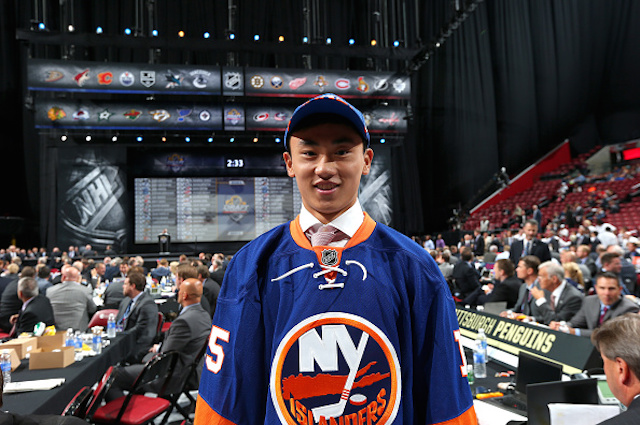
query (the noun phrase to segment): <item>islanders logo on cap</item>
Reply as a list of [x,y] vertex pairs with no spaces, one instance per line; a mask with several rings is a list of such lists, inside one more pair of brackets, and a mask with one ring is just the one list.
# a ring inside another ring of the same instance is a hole
[[270,387],[271,398],[282,424],[334,425],[352,423],[391,424],[396,417],[401,399],[401,382],[400,367],[396,352],[388,337],[376,326],[362,317],[347,313],[329,312],[307,318],[290,330],[280,342],[271,366]]

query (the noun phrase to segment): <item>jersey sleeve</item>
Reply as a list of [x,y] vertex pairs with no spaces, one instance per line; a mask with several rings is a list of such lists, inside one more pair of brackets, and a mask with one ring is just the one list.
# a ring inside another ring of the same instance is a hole
[[195,417],[195,425],[214,424],[255,424],[264,422],[268,383],[264,356],[265,350],[264,327],[261,317],[261,307],[256,273],[249,261],[243,261],[244,255],[238,253],[229,265],[227,269],[214,316],[200,384]]
[[477,421],[466,373],[466,363],[465,356],[460,340],[460,333],[453,299],[445,281],[434,262],[427,259],[422,270],[417,271],[412,277],[415,281],[411,312],[414,366],[413,375],[413,393],[414,423],[419,424],[475,425]]

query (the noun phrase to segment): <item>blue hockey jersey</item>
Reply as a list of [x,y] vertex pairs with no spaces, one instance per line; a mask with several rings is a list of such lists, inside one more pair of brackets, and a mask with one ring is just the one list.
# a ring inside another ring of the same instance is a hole
[[344,248],[311,246],[297,220],[275,228],[243,247],[229,264],[218,300],[199,390],[195,424],[324,424],[328,425],[383,424],[476,424],[453,299],[437,265],[427,252],[408,238],[386,226],[376,223],[366,213],[364,222]]

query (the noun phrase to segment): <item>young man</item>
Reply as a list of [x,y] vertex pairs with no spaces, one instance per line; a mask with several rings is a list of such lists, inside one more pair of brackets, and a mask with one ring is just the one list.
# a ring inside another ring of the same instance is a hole
[[229,264],[219,296],[204,366],[195,418],[195,424],[344,424],[348,423],[405,424],[476,424],[476,419],[466,375],[464,353],[459,342],[459,330],[450,291],[431,256],[415,242],[372,220],[361,208],[357,196],[361,176],[369,172],[373,156],[363,115],[340,97],[328,94],[313,98],[295,110],[285,134],[286,151],[283,155],[289,177],[295,177],[304,203],[300,215],[293,221],[275,228],[243,247]]

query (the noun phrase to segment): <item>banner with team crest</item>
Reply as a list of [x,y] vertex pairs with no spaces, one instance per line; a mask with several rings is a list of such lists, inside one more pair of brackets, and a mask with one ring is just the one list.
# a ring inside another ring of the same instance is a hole
[[154,93],[177,94],[197,94],[216,95],[221,94],[221,68],[217,66],[198,66],[155,64],[75,61],[31,59],[28,62],[28,88],[32,90],[47,91],[96,92],[121,93]]
[[411,88],[409,75],[390,72],[358,71],[337,71],[282,69],[252,68],[245,68],[245,91],[247,96],[260,96],[273,97],[277,96],[292,97],[310,97],[325,93],[334,93],[346,98],[374,98],[397,99],[409,99]]

